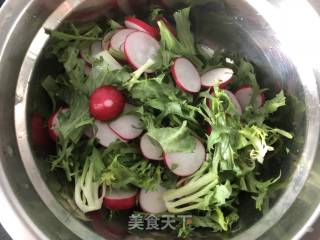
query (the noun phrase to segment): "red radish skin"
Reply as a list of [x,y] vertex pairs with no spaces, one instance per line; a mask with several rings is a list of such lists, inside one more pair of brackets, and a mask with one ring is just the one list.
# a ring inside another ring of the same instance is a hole
[[150,34],[151,36],[155,38],[159,38],[159,30],[156,28],[134,17],[126,17],[125,20],[125,26],[130,29],[132,29]]
[[96,137],[101,145],[105,147],[109,147],[111,144],[115,142],[119,139],[117,135],[114,133],[106,122],[96,121],[95,126],[96,124],[97,130]]
[[[154,58],[160,48],[160,45],[158,41],[154,38],[148,34],[143,32],[134,32],[127,37],[124,47],[125,53],[126,58],[130,65],[137,69],[141,67],[150,59]],[[146,71],[149,72],[153,72],[150,70]]]
[[106,223],[104,220],[105,213],[104,212],[100,210],[100,211],[91,212],[86,214],[91,220],[91,225],[95,232],[106,239],[115,239],[119,240],[124,238],[124,237],[127,233],[127,228],[121,225],[119,220],[123,220],[121,219],[113,219],[113,221]]
[[125,104],[125,100],[123,95],[122,94],[117,88],[110,86],[104,86],[99,88],[94,91],[90,98],[90,112],[93,117],[97,120],[104,121],[109,121],[114,119],[120,115],[124,109]]
[[109,126],[122,140],[127,141],[133,140],[141,135],[143,131],[142,125],[138,117],[134,115],[124,115],[113,121],[109,124]]
[[201,82],[199,73],[195,67],[188,59],[184,58],[177,58],[171,68],[171,71],[174,79],[178,87],[187,92],[192,93],[198,93],[201,89]]
[[166,153],[164,156],[165,162],[168,167],[175,175],[183,177],[189,176],[196,172],[201,166],[202,164],[205,160],[206,156],[206,152],[203,144],[196,138],[194,138],[196,142],[196,146],[194,152],[190,153]]
[[154,141],[149,137],[147,133],[146,133],[141,137],[140,142],[140,148],[143,155],[145,157],[148,159],[153,160],[159,160],[159,161],[163,160],[163,151],[159,143],[158,143]]
[[209,125],[206,129],[207,134],[210,135],[212,131],[212,127],[210,126]]
[[49,133],[46,127],[46,121],[41,115],[37,113],[33,113],[31,119],[31,130],[32,142],[36,145],[40,147],[45,147],[45,148],[53,146],[53,143],[49,135]]
[[209,87],[207,88],[213,87],[216,81],[218,80],[220,83],[219,87],[221,88],[225,88],[233,79],[234,72],[232,69],[228,68],[217,68],[219,69],[214,69],[209,71],[202,76],[201,79],[201,85],[204,87]]
[[114,210],[125,210],[133,208],[136,204],[137,201],[138,191],[137,189],[127,190],[119,190],[113,189],[112,191],[108,192],[107,193],[103,201],[103,206],[106,208]]
[[[234,95],[235,95],[239,102],[242,108],[243,109],[244,109],[250,104],[253,93],[253,89],[251,86],[247,85],[241,87],[236,90]],[[254,107],[257,108],[261,107],[264,103],[265,101],[265,97],[263,93],[262,93],[258,95],[254,103]]]
[[122,51],[121,47],[125,42],[127,38],[131,33],[136,32],[136,30],[132,29],[124,29],[117,31],[111,39],[110,46],[112,48],[119,51]]
[[142,189],[139,196],[139,201],[141,209],[145,212],[153,214],[162,213],[166,211],[167,211],[163,197],[164,192],[168,190],[163,187],[159,185],[152,191],[147,191]]

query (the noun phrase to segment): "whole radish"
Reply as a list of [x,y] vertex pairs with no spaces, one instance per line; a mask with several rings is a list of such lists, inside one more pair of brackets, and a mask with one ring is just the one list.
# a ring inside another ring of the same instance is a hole
[[98,120],[103,121],[109,121],[114,119],[117,117],[123,112],[125,104],[125,100],[124,97],[120,91],[116,88],[112,86],[102,86],[104,87],[97,88],[93,93],[90,98],[90,112],[93,117]]

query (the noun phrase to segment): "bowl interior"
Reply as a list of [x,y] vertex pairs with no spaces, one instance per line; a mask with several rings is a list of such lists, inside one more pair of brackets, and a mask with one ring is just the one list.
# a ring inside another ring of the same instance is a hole
[[[287,96],[288,106],[279,112],[279,118],[273,124],[293,132],[296,137],[293,142],[283,142],[287,150],[270,157],[265,165],[264,172],[267,176],[275,176],[281,171],[283,184],[277,193],[270,200],[270,212],[277,203],[287,197],[288,187],[295,177],[295,173],[303,151],[307,126],[306,99],[304,86],[295,66],[282,50],[281,45],[275,33],[259,13],[245,1],[219,0],[194,1],[191,17],[192,21],[192,26],[197,42],[208,45],[217,52],[235,52],[246,57],[255,65],[259,83],[267,89],[266,94],[271,97],[283,88]],[[32,146],[33,158],[41,175],[40,181],[44,181],[50,192],[65,209],[63,224],[70,224],[70,219],[74,217],[83,219],[74,231],[78,231],[78,237],[82,234],[81,228],[90,229],[108,239],[119,239],[131,237],[126,233],[128,222],[126,215],[120,216],[112,222],[105,225],[97,214],[91,215],[95,220],[93,224],[84,220],[87,217],[80,214],[70,200],[73,191],[66,187],[62,175],[58,172],[54,173],[50,172],[50,165],[47,160],[47,153]],[[100,15],[112,17],[126,13],[131,13],[143,14],[147,5],[145,1],[132,1],[129,10],[120,4],[119,6],[114,5],[114,1],[87,1],[74,10],[64,22],[75,21],[84,26],[87,21],[98,18]],[[43,52],[38,56],[28,91],[27,114],[30,118],[36,107],[48,115],[50,111],[49,99],[39,85],[46,75],[55,73],[61,67]],[[264,233],[267,229],[262,220],[262,214],[254,210],[254,202],[247,196],[243,195],[240,200],[240,222],[228,236],[238,238],[254,226],[259,229],[261,233],[250,233],[255,235],[247,235],[255,238]],[[172,1],[163,1],[168,15],[181,6],[187,6],[190,1],[180,1],[176,3]],[[163,232],[159,233],[146,232],[136,236],[147,237],[154,239],[163,239],[168,238],[168,234]],[[197,235],[197,239],[216,239],[225,237],[224,235],[207,232],[202,232]],[[276,218],[280,218],[283,213],[278,211]],[[285,199],[288,209],[291,200]],[[54,205],[50,205],[51,211],[56,211]],[[29,136],[31,127],[29,123]]]

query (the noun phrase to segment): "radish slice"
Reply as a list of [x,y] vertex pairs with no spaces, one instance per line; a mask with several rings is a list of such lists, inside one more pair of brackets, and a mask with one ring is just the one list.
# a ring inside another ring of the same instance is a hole
[[163,160],[163,151],[159,143],[158,143],[150,138],[147,134],[147,133],[143,135],[140,141],[140,148],[142,153],[147,159],[156,160]]
[[136,32],[136,30],[130,29],[125,29],[117,31],[111,39],[110,46],[112,48],[119,51],[120,49],[121,51],[121,47],[124,43],[126,39],[131,33]]
[[225,87],[232,81],[234,72],[232,69],[228,68],[219,68],[210,71],[204,74],[201,78],[201,85],[205,87],[213,87],[214,85],[217,80],[220,82],[220,88],[224,88]]
[[242,107],[239,102],[237,98],[233,93],[228,90],[224,89],[223,92],[228,95],[234,106],[236,111],[239,115],[242,115],[243,112]]
[[32,141],[35,145],[46,148],[51,146],[52,144],[53,146],[53,142],[52,142],[47,129],[46,126],[46,121],[40,114],[36,113],[32,113],[31,124],[31,130]]
[[117,70],[123,69],[122,68],[122,67],[112,56],[108,51],[103,51],[96,55],[95,54],[95,58],[98,59],[102,58],[105,65],[110,68],[109,69],[110,71]]
[[109,124],[110,128],[122,139],[126,141],[134,139],[141,135],[142,131],[143,133],[143,127],[142,129],[141,123],[138,117],[134,115],[124,115]]
[[197,171],[205,160],[206,156],[206,152],[204,147],[202,143],[196,138],[194,138],[196,142],[196,146],[194,152],[190,153],[178,152],[180,153],[166,153],[164,157],[165,159],[166,164],[171,171],[175,174],[179,176],[187,176],[191,175]]
[[154,214],[165,212],[167,210],[163,197],[163,193],[168,190],[164,188],[163,187],[159,185],[152,191],[141,190],[139,198],[140,207],[141,207],[143,211]]
[[[239,102],[242,108],[243,109],[244,109],[251,103],[251,99],[253,95],[253,88],[250,86],[242,86],[244,87],[240,87],[237,91],[236,89],[235,95]],[[259,94],[254,102],[254,108],[258,108],[262,106],[264,104],[265,98],[263,93],[262,93],[260,94]]]
[[125,20],[125,26],[128,28],[143,32],[150,34],[152,37],[157,38],[159,37],[159,30],[156,28],[134,17],[126,17]]
[[107,192],[103,201],[103,206],[106,208],[114,210],[126,210],[132,208],[136,205],[137,200],[138,190],[136,189],[125,190],[113,189],[111,192],[107,191]]
[[118,140],[118,136],[113,132],[107,123],[99,121],[96,121],[95,125],[97,126],[97,130],[96,137],[99,141],[100,144],[105,147],[109,147],[110,145]]
[[112,86],[103,86],[98,88],[91,94],[89,102],[89,109],[91,116],[93,116],[96,120],[105,121],[110,121],[115,119],[123,112],[125,105],[125,99],[121,91],[116,88]]
[[[133,67],[137,69],[141,67],[150,59],[154,58],[160,48],[160,45],[158,41],[154,38],[148,34],[143,32],[135,32],[130,34],[127,38],[125,42],[124,48],[125,50],[125,54],[128,61]],[[151,72],[150,69],[149,72]]]
[[201,84],[200,77],[199,73],[195,67],[188,59],[184,58],[177,58],[174,63],[171,69],[172,74],[175,81],[178,86],[183,90],[192,93],[196,93],[200,91],[201,89]]
[[91,46],[91,53],[93,57],[97,55],[103,51],[102,46],[102,42],[100,41],[95,41]]
[[105,220],[105,215],[104,211],[100,210],[100,211],[91,212],[86,214],[91,219],[91,223],[93,230],[105,239],[112,239],[117,240],[124,239],[127,234],[127,228],[120,222],[123,222],[122,216],[114,216],[112,220],[113,221],[107,222]]

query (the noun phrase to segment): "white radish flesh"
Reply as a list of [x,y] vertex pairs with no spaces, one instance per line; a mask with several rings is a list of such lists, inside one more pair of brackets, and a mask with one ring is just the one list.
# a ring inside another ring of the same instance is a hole
[[159,33],[158,29],[136,18],[132,17],[126,17],[125,22],[125,26],[130,29],[133,29],[138,31],[147,33],[151,35],[153,37],[157,38],[159,37]]
[[116,50],[121,51],[121,47],[124,43],[126,40],[126,39],[131,33],[136,32],[136,30],[130,29],[124,29],[116,32],[112,38],[111,37],[110,47]]
[[110,209],[117,210],[126,210],[132,208],[136,205],[137,200],[138,190],[136,189],[123,190],[119,189],[114,189],[111,191],[107,191],[105,197],[103,201],[103,206]]
[[163,160],[163,151],[159,143],[158,143],[150,138],[147,133],[143,135],[140,141],[140,146],[142,154],[148,159],[153,160]]
[[201,78],[201,85],[205,87],[213,87],[216,81],[219,81],[221,89],[227,86],[232,80],[234,72],[232,69],[228,68],[217,68],[219,69],[214,69],[204,74]]
[[[244,86],[235,91],[235,95],[239,102],[243,110],[244,109],[251,103],[251,101],[253,94],[253,88],[250,86]],[[257,97],[254,101],[253,105],[256,109],[257,108],[261,107],[264,103],[264,94],[262,93],[257,96]]]
[[110,71],[117,70],[123,69],[122,68],[122,67],[112,56],[109,52],[105,50],[96,55],[95,58],[99,59],[102,58],[103,60],[103,64],[104,64],[108,67]]
[[110,128],[122,139],[126,141],[134,139],[140,136],[143,131],[142,125],[138,117],[134,115],[123,115],[125,116],[121,116],[117,119],[109,124]]
[[236,111],[239,115],[242,115],[243,111],[242,112],[242,108],[238,100],[234,94],[228,90],[224,89],[223,92],[228,95],[234,106]]
[[185,91],[192,93],[196,93],[200,91],[201,89],[201,83],[200,76],[198,71],[195,67],[188,59],[184,58],[177,58],[174,63],[171,70],[172,72],[173,77],[176,83],[179,87]]
[[187,176],[191,175],[197,171],[205,160],[206,156],[206,152],[204,147],[202,143],[196,138],[193,139],[196,141],[196,145],[194,151],[190,153],[185,152],[171,153],[166,153],[164,157],[165,159],[166,164],[171,171],[175,174],[179,176]]
[[111,144],[115,142],[119,139],[117,135],[112,131],[107,123],[99,121],[96,121],[95,126],[96,124],[97,130],[96,137],[101,145],[105,147],[109,147],[110,145]]
[[144,212],[155,214],[164,212],[167,210],[163,197],[164,192],[168,190],[164,188],[163,187],[159,185],[152,191],[141,190],[139,198],[139,199],[140,206]]
[[[149,60],[154,58],[160,48],[160,45],[158,41],[154,38],[148,34],[143,32],[134,32],[129,35],[126,40],[124,45],[125,53],[127,59],[132,66],[137,69],[141,67]],[[150,70],[147,72],[151,72]]]

